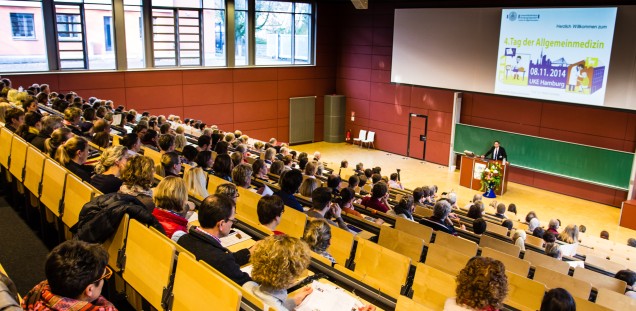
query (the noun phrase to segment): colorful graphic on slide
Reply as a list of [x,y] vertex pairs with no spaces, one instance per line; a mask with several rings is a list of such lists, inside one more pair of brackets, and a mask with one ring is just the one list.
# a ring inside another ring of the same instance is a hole
[[577,8],[573,9],[503,9],[500,36],[497,75],[495,83],[495,93],[499,94],[576,103],[603,105],[617,8]]

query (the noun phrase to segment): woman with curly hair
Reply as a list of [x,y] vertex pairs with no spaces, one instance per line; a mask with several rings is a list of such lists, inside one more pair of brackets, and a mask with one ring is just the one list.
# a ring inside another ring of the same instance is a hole
[[131,195],[135,197],[143,203],[146,208],[151,212],[154,208],[154,204],[152,200],[153,196],[152,187],[154,180],[155,167],[154,162],[151,158],[144,156],[135,156],[128,159],[120,178],[122,179],[123,183],[118,192],[120,193]]
[[250,292],[261,299],[268,305],[280,311],[294,310],[304,299],[308,295],[312,292],[312,288],[308,286],[303,288],[292,298],[288,298],[287,290],[294,282],[307,268],[311,260],[310,250],[306,243],[297,238],[292,237],[285,235],[270,236],[261,241],[254,246],[251,257],[252,267],[252,281],[247,282],[242,286],[245,290]]
[[508,292],[508,284],[503,263],[492,258],[476,256],[470,259],[465,267],[461,270],[456,279],[456,298],[450,298],[445,302],[444,310],[498,310],[503,307],[503,302]]

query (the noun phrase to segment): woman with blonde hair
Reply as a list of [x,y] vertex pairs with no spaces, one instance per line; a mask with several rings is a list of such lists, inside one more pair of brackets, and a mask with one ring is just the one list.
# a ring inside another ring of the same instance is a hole
[[180,150],[181,150],[186,146],[187,142],[187,140],[184,134],[185,130],[183,126],[179,125],[176,129],[175,144],[175,149]]
[[209,196],[209,194],[206,188],[207,178],[207,173],[200,167],[195,167],[185,172],[184,177],[189,194],[190,193],[196,196],[200,199],[204,199]]
[[503,306],[503,302],[508,292],[508,284],[504,264],[501,262],[492,258],[475,256],[469,260],[465,267],[460,271],[456,279],[456,297],[447,299],[443,310],[500,310]]
[[154,204],[152,200],[153,194],[152,187],[154,180],[154,172],[155,174],[154,162],[151,158],[144,156],[135,156],[129,158],[121,174],[121,178],[123,183],[119,190],[119,193],[127,194],[135,197],[143,203],[146,208],[150,211],[154,208]]
[[252,263],[252,272],[251,276],[253,281],[246,282],[242,287],[247,291],[252,293],[261,299],[268,305],[280,311],[286,311],[293,310],[312,292],[312,288],[308,286],[301,289],[295,296],[288,298],[287,293],[287,288],[291,286],[294,282],[307,268],[311,260],[310,250],[306,243],[297,238],[292,237],[285,235],[278,235],[274,236],[270,236],[262,240],[253,247],[252,255],[250,259]]
[[331,234],[331,229],[329,225],[325,219],[313,219],[308,225],[305,231],[302,239],[308,244],[311,250],[317,253],[331,261],[334,265],[336,261],[327,250],[330,246]]
[[120,145],[114,146],[105,149],[99,161],[95,166],[95,174],[91,179],[90,184],[105,194],[117,192],[120,188],[123,182],[120,178],[121,173],[126,165],[128,157],[128,149],[123,146]]
[[187,205],[188,194],[186,185],[183,179],[175,176],[170,176],[163,179],[158,185],[154,191],[153,200],[155,207],[152,213],[163,227],[167,237],[177,242],[179,238],[187,232],[187,225],[188,221],[185,217],[188,210]]
[[311,200],[312,194],[312,192],[320,186],[320,182],[316,179],[314,178],[306,178],[301,184],[299,190],[299,194]]
[[79,177],[83,181],[89,181],[93,172],[93,167],[85,164],[88,158],[89,152],[89,148],[88,141],[81,137],[75,136],[68,140],[56,150],[55,158],[58,162],[66,167],[70,171]]
[[579,243],[579,230],[578,226],[574,224],[570,224],[559,234],[557,236],[557,240],[561,241],[568,244],[572,244]]

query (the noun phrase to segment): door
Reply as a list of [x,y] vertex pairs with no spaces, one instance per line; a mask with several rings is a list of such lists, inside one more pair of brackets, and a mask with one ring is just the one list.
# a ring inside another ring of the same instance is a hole
[[426,141],[427,135],[427,125],[428,117],[425,115],[413,114],[409,114],[409,131],[407,147],[407,156],[421,160],[425,160]]

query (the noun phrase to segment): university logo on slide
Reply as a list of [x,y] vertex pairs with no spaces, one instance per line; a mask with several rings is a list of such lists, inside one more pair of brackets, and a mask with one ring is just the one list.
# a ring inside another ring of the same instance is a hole
[[511,11],[513,12],[510,12],[507,16],[510,21],[515,21],[517,18],[517,13],[515,11]]

